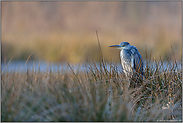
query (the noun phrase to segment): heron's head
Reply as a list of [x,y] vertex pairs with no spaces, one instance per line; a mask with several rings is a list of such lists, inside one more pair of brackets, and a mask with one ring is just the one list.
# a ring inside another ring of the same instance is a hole
[[130,49],[131,45],[127,42],[122,42],[118,45],[112,45],[108,47],[114,48],[113,47],[121,50],[124,49]]

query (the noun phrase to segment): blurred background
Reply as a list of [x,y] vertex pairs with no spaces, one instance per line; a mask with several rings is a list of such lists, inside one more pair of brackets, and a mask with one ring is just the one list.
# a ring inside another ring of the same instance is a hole
[[64,62],[79,63],[88,59],[92,58],[96,61],[99,61],[99,49],[97,40],[96,31],[98,32],[101,47],[103,54],[105,60],[119,62],[119,50],[109,48],[109,45],[118,44],[124,41],[128,41],[132,45],[136,46],[144,59],[146,59],[146,53],[153,58],[159,60],[160,57],[165,60],[169,58],[174,59],[174,55],[177,60],[181,60],[181,6],[181,2],[8,2],[2,1],[2,33],[1,52],[2,54],[1,59],[2,61],[15,60],[25,60],[32,54],[29,60],[37,60],[57,62]]

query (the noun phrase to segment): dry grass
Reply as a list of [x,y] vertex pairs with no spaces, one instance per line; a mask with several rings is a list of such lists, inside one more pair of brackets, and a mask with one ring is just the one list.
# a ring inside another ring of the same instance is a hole
[[[91,60],[92,65],[81,64],[86,66],[86,70],[82,71],[78,70],[74,71],[69,63],[67,71],[61,70],[54,72],[50,71],[46,72],[34,71],[28,69],[26,73],[12,72],[14,73],[6,72],[1,74],[2,100],[1,111],[1,120],[4,121],[182,121],[182,72],[177,65],[176,59],[173,64],[174,65],[166,68],[162,68],[163,61],[155,61],[149,58],[146,65],[145,72],[145,78],[142,85],[136,88],[127,88],[128,79],[123,74],[117,67],[116,65],[104,60],[101,51],[100,56],[100,64],[97,68],[96,61]],[[150,65],[151,61],[155,62],[155,68]],[[106,69],[108,65],[111,69]]]

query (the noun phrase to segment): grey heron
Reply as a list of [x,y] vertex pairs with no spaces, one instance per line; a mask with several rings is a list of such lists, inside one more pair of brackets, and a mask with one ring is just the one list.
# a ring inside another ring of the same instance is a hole
[[138,50],[135,46],[131,46],[130,43],[126,42],[122,42],[118,45],[114,45],[108,46],[113,48],[114,47],[121,50],[120,53],[122,68],[123,68],[123,72],[124,72],[126,76],[130,77],[136,75],[138,75],[139,78],[143,78],[143,59],[141,55],[138,51]]

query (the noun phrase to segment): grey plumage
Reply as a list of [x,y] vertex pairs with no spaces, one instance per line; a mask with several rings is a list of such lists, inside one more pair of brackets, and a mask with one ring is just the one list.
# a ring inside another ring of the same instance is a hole
[[128,76],[134,75],[134,73],[140,73],[137,75],[141,76],[139,75],[143,75],[143,60],[141,55],[138,51],[138,50],[135,46],[131,46],[128,42],[122,42],[118,45],[112,45],[109,47],[116,47],[116,48],[121,50],[120,52],[121,62],[123,70],[123,71],[127,77]]

